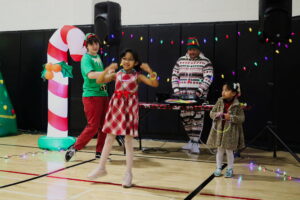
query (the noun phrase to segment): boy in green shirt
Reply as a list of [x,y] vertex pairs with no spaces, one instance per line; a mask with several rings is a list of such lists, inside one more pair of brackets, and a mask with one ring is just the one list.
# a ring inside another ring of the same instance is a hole
[[[109,101],[106,84],[97,84],[96,81],[97,77],[101,74],[104,69],[103,64],[98,53],[100,46],[99,40],[95,34],[87,33],[85,41],[85,45],[87,49],[87,53],[82,57],[81,64],[81,72],[84,80],[83,87],[83,96],[82,100],[83,102],[85,115],[87,120],[87,124],[85,128],[82,132],[77,139],[76,143],[68,149],[65,156],[65,160],[68,161],[72,158],[76,151],[81,150],[93,137],[97,132],[98,136],[97,139],[96,154],[96,158],[100,157],[105,142],[106,134],[102,132],[102,128]],[[113,63],[108,67],[113,69],[117,68],[117,64]]]

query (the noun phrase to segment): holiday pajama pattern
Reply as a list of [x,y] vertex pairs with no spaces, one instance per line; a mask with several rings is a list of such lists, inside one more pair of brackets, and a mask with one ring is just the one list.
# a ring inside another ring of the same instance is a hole
[[[195,95],[197,91],[202,99],[206,99],[209,90],[209,86],[211,85],[213,77],[213,68],[212,64],[209,59],[202,54],[200,54],[198,58],[192,60],[187,53],[186,55],[179,58],[175,65],[173,69],[172,76],[172,86],[174,93],[183,94],[190,94]],[[199,141],[200,133],[202,132],[204,120],[204,111],[189,111],[181,110],[180,116],[186,132],[192,141]]]

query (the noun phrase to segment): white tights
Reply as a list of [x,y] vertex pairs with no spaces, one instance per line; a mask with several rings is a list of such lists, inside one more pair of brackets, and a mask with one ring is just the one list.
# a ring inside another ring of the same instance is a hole
[[[99,169],[106,169],[106,163],[111,151],[113,143],[116,137],[115,135],[111,134],[107,134],[106,140],[103,149],[99,163]],[[125,138],[126,157],[126,174],[130,174],[132,173],[133,159],[133,136],[126,135]]]
[[217,168],[221,168],[222,166],[223,161],[223,157],[226,150],[227,161],[228,167],[228,168],[232,169],[233,167],[234,159],[233,150],[224,149],[219,147],[218,146],[216,157]]

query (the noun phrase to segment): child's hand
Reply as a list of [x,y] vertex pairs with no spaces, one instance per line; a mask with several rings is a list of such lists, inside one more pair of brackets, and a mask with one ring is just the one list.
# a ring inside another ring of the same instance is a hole
[[223,113],[222,112],[218,112],[217,114],[216,112],[216,118],[222,118],[223,117]]
[[228,121],[230,120],[230,114],[226,113],[224,115],[224,119]]
[[152,71],[152,70],[149,65],[148,63],[142,63],[140,67],[142,70],[148,73],[151,73]]
[[198,90],[196,93],[196,96],[201,97],[202,95]]
[[118,69],[118,64],[116,63],[112,63],[107,67],[106,71],[107,69],[108,73],[110,73],[115,72],[116,69]]

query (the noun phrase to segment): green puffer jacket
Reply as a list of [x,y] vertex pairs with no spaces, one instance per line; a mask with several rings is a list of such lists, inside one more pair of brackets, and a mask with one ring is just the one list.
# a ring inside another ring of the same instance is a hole
[[245,147],[244,140],[243,126],[242,125],[245,119],[244,112],[237,98],[236,97],[228,110],[228,112],[231,116],[229,121],[225,121],[224,128],[222,131],[222,119],[216,115],[220,112],[223,113],[224,107],[224,103],[222,98],[219,98],[210,113],[210,116],[213,121],[212,127],[207,141],[207,145],[214,148],[218,148],[218,147],[226,149],[235,150],[240,149]]

